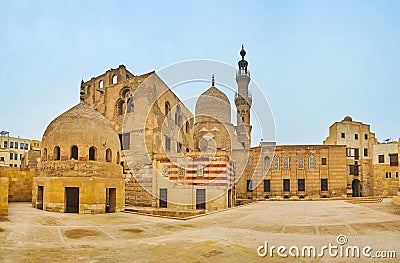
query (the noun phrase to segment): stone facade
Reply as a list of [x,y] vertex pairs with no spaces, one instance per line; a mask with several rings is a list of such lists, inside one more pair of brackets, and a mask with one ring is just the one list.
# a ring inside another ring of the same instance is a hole
[[11,137],[8,132],[2,131],[0,134],[0,166],[11,167],[21,167],[22,161],[24,157],[30,150],[39,151],[40,149],[40,141],[35,140],[31,140],[17,137]]
[[20,168],[10,167],[0,167],[0,177],[8,178],[8,201],[13,202],[30,202],[32,198],[32,183],[33,177],[37,176],[37,170],[33,169]]
[[293,199],[304,198],[339,197],[345,197],[347,184],[345,158],[345,146],[305,145],[299,145],[277,146],[273,151],[263,150],[266,146],[262,145],[258,147],[251,148],[250,158],[246,169],[236,186],[236,191],[240,199],[289,198]]

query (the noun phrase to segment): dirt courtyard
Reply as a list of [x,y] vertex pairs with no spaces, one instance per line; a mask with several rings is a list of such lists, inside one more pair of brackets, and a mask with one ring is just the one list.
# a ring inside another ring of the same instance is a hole
[[326,253],[321,257],[296,258],[291,256],[284,258],[277,255],[260,257],[256,251],[267,242],[269,246],[299,246],[314,246],[318,248],[332,244],[338,246],[337,235],[345,235],[348,246],[371,247],[373,256],[376,251],[396,251],[396,257],[400,258],[400,209],[391,204],[391,199],[385,199],[380,203],[351,204],[345,201],[271,201],[259,202],[225,211],[188,220],[180,220],[139,215],[123,212],[112,214],[101,214],[95,215],[54,213],[33,209],[29,203],[9,203],[9,217],[0,217],[0,262],[7,262],[178,262],[309,262],[397,262],[398,259],[359,258],[333,257]]

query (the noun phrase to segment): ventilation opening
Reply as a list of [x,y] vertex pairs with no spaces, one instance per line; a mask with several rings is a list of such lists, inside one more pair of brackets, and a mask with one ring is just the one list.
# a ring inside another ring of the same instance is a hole
[[284,199],[289,199],[289,197],[290,196],[286,195],[285,194]]
[[299,196],[299,199],[305,199],[305,196]]
[[269,199],[269,196],[267,195],[263,198],[268,199]]
[[323,195],[322,198],[329,198],[325,195]]

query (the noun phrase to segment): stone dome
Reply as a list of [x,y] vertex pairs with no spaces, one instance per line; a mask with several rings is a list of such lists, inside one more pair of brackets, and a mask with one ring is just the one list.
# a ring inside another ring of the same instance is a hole
[[216,88],[213,86],[201,94],[196,103],[195,115],[197,116],[202,115],[209,116],[214,118],[223,123],[231,123],[231,112],[230,103],[228,98],[223,92]]
[[41,158],[42,162],[59,160],[64,161],[72,159],[82,161],[94,161],[118,163],[120,152],[120,143],[119,138],[111,122],[102,115],[84,103],[82,102],[60,115],[51,122],[46,129],[43,135],[41,145],[42,154]]
[[352,120],[353,119],[349,116],[346,116],[343,120],[343,121],[347,121],[351,122]]

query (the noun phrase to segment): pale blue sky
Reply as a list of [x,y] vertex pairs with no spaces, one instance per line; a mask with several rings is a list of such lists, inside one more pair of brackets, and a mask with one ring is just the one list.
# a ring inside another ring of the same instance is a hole
[[236,65],[241,44],[245,44],[252,77],[267,96],[274,114],[276,125],[277,144],[320,144],[328,134],[328,126],[348,115],[352,116],[354,120],[369,123],[379,139],[392,138],[397,140],[400,135],[400,116],[398,108],[400,80],[400,1],[183,1],[54,1],[39,1],[0,1],[2,12],[0,23],[0,80],[1,84],[0,129],[10,131],[11,135],[39,139],[50,120],[79,102],[79,85],[81,78],[89,79],[123,63],[134,75],[160,69],[179,61],[195,59],[210,59]]

